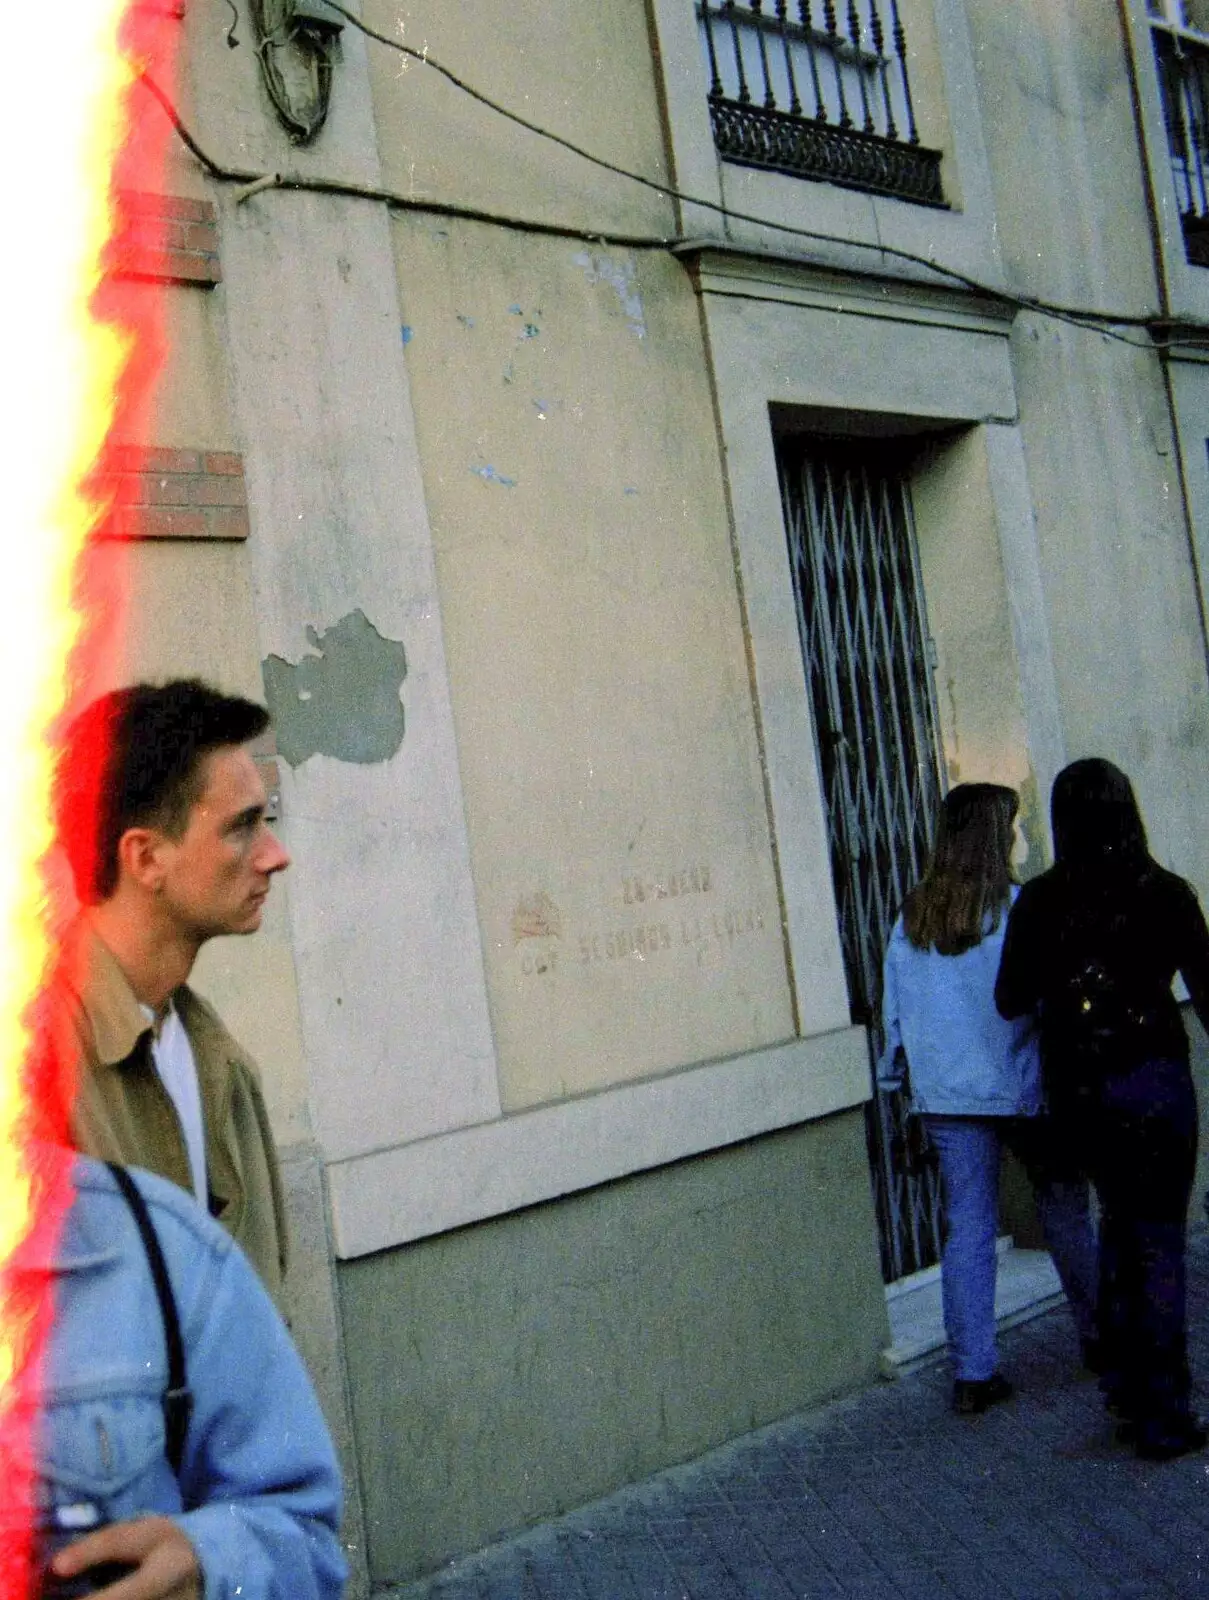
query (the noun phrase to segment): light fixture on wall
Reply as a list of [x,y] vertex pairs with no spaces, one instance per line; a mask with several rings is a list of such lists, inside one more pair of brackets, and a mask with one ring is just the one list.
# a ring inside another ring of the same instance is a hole
[[304,29],[324,40],[333,41],[343,29],[344,21],[334,9],[323,0],[293,0],[291,22],[294,27]]
[[344,20],[323,0],[251,0],[251,11],[257,38],[257,52],[266,89],[281,123],[295,144],[307,144],[315,138],[326,120],[331,95],[333,70]]

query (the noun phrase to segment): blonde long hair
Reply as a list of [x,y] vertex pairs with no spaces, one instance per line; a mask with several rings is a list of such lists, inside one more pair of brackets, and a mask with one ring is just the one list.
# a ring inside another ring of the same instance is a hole
[[923,877],[908,895],[903,908],[904,928],[910,943],[918,949],[934,949],[942,955],[957,955],[973,947],[998,926],[1009,901],[1013,881],[1010,863],[1018,798],[1014,790],[995,783],[958,784],[943,797],[933,850]]

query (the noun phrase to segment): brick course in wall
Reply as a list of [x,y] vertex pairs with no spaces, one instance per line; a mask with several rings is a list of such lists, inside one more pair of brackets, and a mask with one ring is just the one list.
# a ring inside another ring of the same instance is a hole
[[109,251],[107,267],[115,276],[209,288],[222,280],[216,209],[211,202],[198,199],[124,190],[118,197],[119,226]]
[[237,453],[174,448],[122,445],[111,447],[97,470],[96,483],[102,495],[113,503],[101,530],[101,537],[125,539],[245,540],[250,532],[242,457]]

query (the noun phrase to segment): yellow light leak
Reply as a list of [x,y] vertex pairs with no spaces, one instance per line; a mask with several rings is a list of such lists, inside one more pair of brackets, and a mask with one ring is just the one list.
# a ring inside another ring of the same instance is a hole
[[[50,800],[52,758],[47,731],[67,700],[69,658],[81,625],[72,608],[73,571],[97,511],[82,483],[104,442],[113,417],[126,349],[126,335],[93,319],[89,302],[101,276],[102,253],[110,235],[112,171],[125,134],[125,100],[132,73],[118,46],[126,0],[61,0],[52,30],[33,37],[23,65],[11,69],[0,104],[0,147],[5,153],[6,246],[0,266],[0,308],[7,392],[0,429],[4,513],[0,589],[4,610],[0,636],[0,1019],[0,1267],[31,1226],[29,1167],[21,1145],[28,1007],[37,993],[49,956],[49,931],[41,865],[52,839]],[[0,1386],[8,1383],[22,1357],[25,1332],[0,1310]]]

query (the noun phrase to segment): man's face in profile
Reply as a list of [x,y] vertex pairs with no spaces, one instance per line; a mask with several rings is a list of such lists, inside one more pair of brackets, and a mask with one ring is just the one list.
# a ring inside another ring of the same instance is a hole
[[202,760],[203,791],[190,810],[183,834],[177,839],[159,833],[156,848],[163,874],[160,896],[162,908],[183,934],[199,943],[214,936],[253,933],[259,928],[272,875],[289,865],[289,855],[265,822],[266,790],[256,764],[245,746],[227,746],[211,752]]

